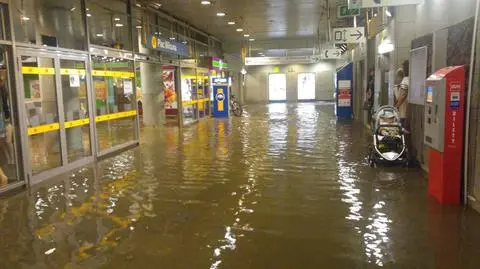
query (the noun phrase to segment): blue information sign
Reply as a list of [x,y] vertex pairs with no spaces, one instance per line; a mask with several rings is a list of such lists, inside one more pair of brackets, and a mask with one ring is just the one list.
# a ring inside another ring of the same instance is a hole
[[158,35],[149,35],[151,36],[147,37],[146,47],[155,50],[169,53],[183,56],[187,57],[189,56],[188,49],[185,44],[167,39],[167,38],[156,36]]

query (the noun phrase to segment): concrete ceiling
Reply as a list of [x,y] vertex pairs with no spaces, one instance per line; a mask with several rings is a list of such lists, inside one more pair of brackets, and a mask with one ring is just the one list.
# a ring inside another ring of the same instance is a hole
[[[148,2],[161,3],[161,9],[189,22],[193,25],[220,38],[225,41],[236,41],[245,40],[244,34],[250,34],[250,38],[255,38],[256,40],[285,39],[293,39],[316,36],[318,32],[325,31],[326,13],[326,0],[211,0],[211,5],[202,5],[200,0],[148,0]],[[337,2],[342,0],[329,0],[331,6],[336,6]],[[227,15],[223,17],[217,17],[217,12],[223,12]],[[228,21],[234,21],[236,25],[228,25]],[[237,32],[236,28],[243,28],[244,32]],[[335,20],[335,14],[332,15]]]

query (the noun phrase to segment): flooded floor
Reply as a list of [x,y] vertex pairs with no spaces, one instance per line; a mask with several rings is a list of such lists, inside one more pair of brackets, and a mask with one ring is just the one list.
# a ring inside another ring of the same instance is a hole
[[264,269],[331,268],[339,269],[390,268],[480,268],[480,217],[475,211],[458,207],[441,207],[427,195],[425,175],[420,170],[389,167],[370,168],[365,161],[369,136],[361,125],[337,122],[334,117],[332,104],[308,104],[296,105],[277,104],[248,107],[245,117],[226,120],[208,119],[181,131],[173,127],[143,130],[141,146],[105,161],[93,167],[87,167],[62,178],[53,179],[13,196],[0,200],[0,269],[53,269],[58,268],[113,269],[130,268],[139,269],[186,268]]

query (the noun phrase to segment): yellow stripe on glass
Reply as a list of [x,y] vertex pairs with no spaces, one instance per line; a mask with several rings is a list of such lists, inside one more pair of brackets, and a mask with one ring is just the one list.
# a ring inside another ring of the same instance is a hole
[[[121,112],[98,116],[95,119],[96,122],[103,122],[118,119],[136,116],[138,111],[132,109],[131,111]],[[53,123],[51,124],[41,125],[33,127],[27,128],[27,132],[29,136],[55,131],[60,129],[60,123]],[[88,125],[91,121],[87,118],[83,119],[65,122],[65,129],[73,128],[81,126]]]
[[128,72],[112,71],[94,70],[92,72],[92,76],[109,77],[129,78],[131,78],[135,77],[135,76],[134,72]]
[[22,74],[26,74],[43,75],[53,75],[55,74],[55,70],[54,68],[40,67],[22,67]]

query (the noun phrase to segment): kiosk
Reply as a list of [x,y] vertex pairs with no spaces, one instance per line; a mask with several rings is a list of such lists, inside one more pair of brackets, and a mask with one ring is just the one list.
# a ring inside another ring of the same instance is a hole
[[352,102],[353,98],[352,92],[353,70],[353,63],[349,63],[338,70],[336,76],[336,83],[337,87],[336,92],[336,114],[337,118],[342,119],[353,119],[353,111]]
[[424,143],[430,147],[429,158],[429,181],[428,185],[429,193],[438,200],[441,204],[461,204],[461,198],[463,143],[465,88],[465,70],[464,66],[442,68],[430,76],[426,81],[425,94]]
[[213,90],[213,113],[212,113],[214,117],[229,117],[229,96],[230,98],[229,87],[228,78],[212,78]]

